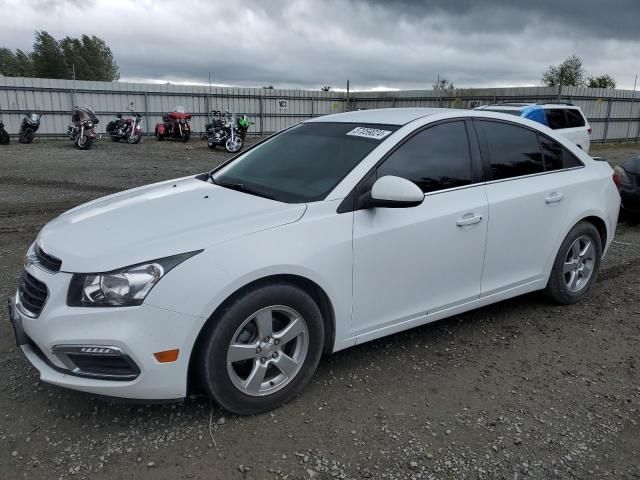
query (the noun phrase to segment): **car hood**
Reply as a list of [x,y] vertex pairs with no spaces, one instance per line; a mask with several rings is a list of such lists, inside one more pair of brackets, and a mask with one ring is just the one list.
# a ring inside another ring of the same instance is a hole
[[38,235],[37,242],[45,252],[62,260],[61,271],[77,273],[104,272],[146,261],[205,248],[259,231],[294,222],[302,218],[307,204],[287,204],[224,188],[192,177],[155,184],[126,191],[95,200],[64,213],[47,224]]

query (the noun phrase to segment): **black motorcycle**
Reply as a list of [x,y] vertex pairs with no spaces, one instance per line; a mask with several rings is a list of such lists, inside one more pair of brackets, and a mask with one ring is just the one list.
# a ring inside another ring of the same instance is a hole
[[72,114],[72,124],[68,128],[68,133],[70,140],[72,140],[77,148],[81,150],[86,150],[90,149],[92,144],[96,137],[95,125],[96,125],[100,122],[92,109],[88,107],[74,107]]
[[9,135],[4,128],[4,124],[1,120],[0,123],[0,145],[8,145],[10,142],[10,137]]
[[24,117],[21,124],[19,136],[19,142],[23,144],[28,144],[32,142],[35,136],[35,134],[39,128],[41,115],[40,114],[31,112]]
[[205,125],[206,132],[205,136],[209,147],[213,149],[217,146],[224,146],[227,151],[231,153],[239,152],[242,149],[248,128],[252,124],[245,115],[239,116],[228,111],[223,112],[219,111],[212,111],[213,117],[212,122]]
[[106,132],[110,135],[112,142],[117,142],[120,140],[125,140],[131,144],[136,144],[140,142],[142,138],[142,129],[141,125],[142,121],[142,116],[138,113],[132,112],[130,117],[123,119],[122,113],[117,114],[117,119],[109,122],[106,128]]

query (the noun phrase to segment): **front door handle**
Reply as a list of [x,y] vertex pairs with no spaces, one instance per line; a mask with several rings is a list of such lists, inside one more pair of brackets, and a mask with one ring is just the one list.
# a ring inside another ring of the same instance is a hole
[[545,202],[548,204],[556,203],[562,201],[564,197],[563,193],[557,192],[552,192],[550,195],[545,198]]
[[475,216],[471,213],[467,214],[460,219],[456,222],[456,225],[460,227],[472,225],[478,223],[483,219],[482,215],[475,215]]

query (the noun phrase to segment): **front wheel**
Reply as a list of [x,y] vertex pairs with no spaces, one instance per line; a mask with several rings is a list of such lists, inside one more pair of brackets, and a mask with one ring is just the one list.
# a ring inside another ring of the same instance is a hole
[[324,326],[320,310],[310,295],[296,286],[285,283],[275,283],[252,289],[237,297],[210,321],[203,334],[198,363],[202,384],[207,392],[220,406],[233,413],[249,415],[261,413],[281,406],[298,394],[311,378],[317,367],[323,350],[324,338]]
[[235,135],[233,139],[230,136],[225,143],[225,149],[230,153],[235,153],[240,151],[243,147],[244,139],[239,135]]
[[602,255],[602,240],[596,227],[591,223],[582,220],[569,233],[564,240],[557,254],[546,289],[547,296],[562,304],[573,304],[583,299],[592,288],[595,283]]
[[22,130],[19,137],[19,142],[23,144],[30,144],[33,140],[35,136],[35,132],[34,130],[30,128],[25,128],[27,129]]
[[86,136],[79,137],[76,141],[76,145],[78,149],[82,150],[86,150],[90,149],[93,142],[93,138],[90,137],[85,135]]

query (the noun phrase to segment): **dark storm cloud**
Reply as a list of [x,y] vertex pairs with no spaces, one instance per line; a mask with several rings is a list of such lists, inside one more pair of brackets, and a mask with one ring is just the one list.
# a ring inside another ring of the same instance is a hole
[[476,1],[468,0],[453,1],[441,0],[425,0],[421,1],[397,0],[391,2],[382,0],[370,0],[368,2],[382,7],[386,10],[408,17],[421,18],[441,12],[456,20],[450,23],[456,30],[481,31],[493,31],[497,28],[502,32],[513,32],[533,24],[545,30],[562,26],[564,30],[555,31],[558,36],[564,35],[585,34],[597,37],[624,39],[628,38],[636,40],[640,37],[638,30],[638,20],[640,13],[640,0],[614,0],[610,1],[594,0],[569,1],[557,0],[535,0],[531,1],[503,0]]
[[125,80],[155,79],[169,81],[206,82],[210,70],[215,83],[236,85],[317,88],[323,84],[342,88],[348,79],[357,87],[429,88],[438,75],[446,77],[459,86],[501,86],[538,84],[545,68],[574,53],[582,57],[589,73],[611,73],[623,87],[632,87],[634,74],[640,70],[637,53],[640,43],[636,22],[640,15],[640,1],[623,0],[614,2],[542,0],[524,2],[501,0],[471,1],[426,0],[421,2],[369,0],[330,0],[321,2],[309,0],[246,0],[239,2],[194,0],[188,9],[176,10],[174,2],[168,0],[125,2],[94,0],[79,10],[66,0],[42,1],[0,0],[1,11],[13,13],[0,19],[1,44],[13,48],[29,48],[34,30],[47,30],[58,38],[84,33],[95,34],[105,39],[111,47]]

